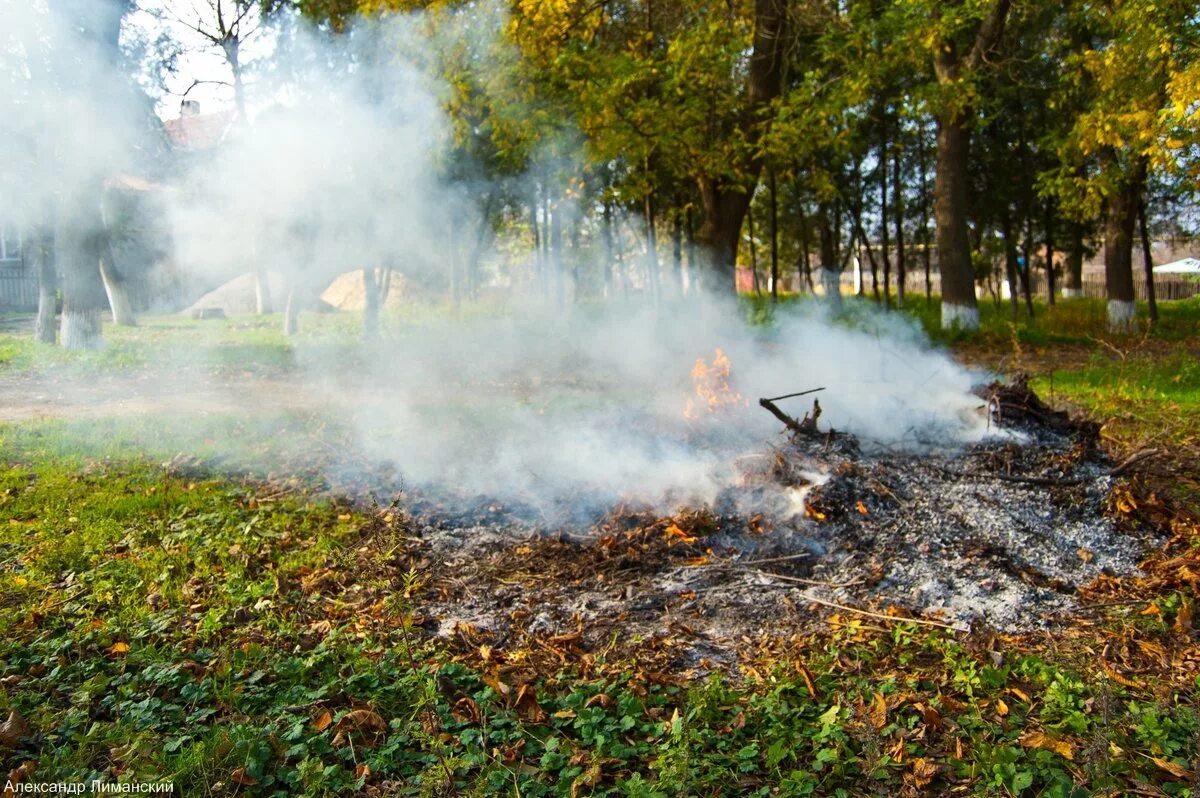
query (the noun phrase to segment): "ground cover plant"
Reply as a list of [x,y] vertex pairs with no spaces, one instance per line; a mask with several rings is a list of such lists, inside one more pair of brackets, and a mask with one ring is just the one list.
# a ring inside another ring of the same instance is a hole
[[[1193,610],[1200,557],[1189,495],[1153,469],[1116,485],[1109,512],[1123,525],[1163,530],[1161,549],[1148,552],[1140,576],[1101,579],[1081,590],[1081,613],[1050,633],[1015,636],[977,630],[968,635],[928,626],[883,605],[872,616],[799,604],[795,612],[812,620],[803,630],[738,639],[734,667],[680,661],[672,634],[591,647],[570,635],[526,635],[499,643],[466,623],[444,632],[424,610],[437,596],[403,507],[341,494],[311,472],[270,473],[196,455],[175,458],[176,448],[210,436],[253,438],[241,418],[214,417],[179,437],[148,437],[117,421],[102,431],[82,420],[25,421],[0,427],[5,462],[0,477],[0,626],[1,752],[9,779],[169,781],[184,795],[485,794],[546,795],[858,795],[963,793],[985,795],[1196,794],[1200,666]],[[1183,452],[1194,441],[1185,410],[1195,399],[1185,337],[1107,338],[1081,324],[1078,343],[1035,342],[1036,330],[987,326],[983,337],[953,344],[964,357],[1008,365],[1016,359],[1062,402],[1117,416],[1106,444],[1117,450],[1149,441]],[[612,549],[623,558],[683,557],[675,529],[702,539],[704,528],[681,516],[628,527]],[[268,340],[259,368],[286,368],[286,345]],[[1129,395],[1121,406],[1101,405],[1113,380]],[[147,327],[137,336],[189,335]],[[24,369],[18,358],[5,366],[7,376]],[[91,368],[87,356],[63,368]]]

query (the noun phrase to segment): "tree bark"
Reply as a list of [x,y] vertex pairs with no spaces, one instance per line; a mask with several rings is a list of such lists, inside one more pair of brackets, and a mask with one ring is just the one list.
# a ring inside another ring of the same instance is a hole
[[1083,264],[1085,256],[1085,246],[1083,225],[1077,222],[1072,222],[1070,226],[1070,247],[1067,254],[1065,279],[1065,283],[1062,294],[1064,298],[1077,298],[1083,296]]
[[1012,319],[1014,323],[1019,320],[1019,302],[1017,280],[1017,251],[1010,211],[1006,206],[1001,218],[1002,234],[1004,239],[1006,280],[1011,305]]
[[1032,301],[1032,289],[1031,285],[1033,262],[1032,264],[1033,248],[1032,217],[1027,212],[1025,220],[1025,232],[1023,252],[1024,267],[1021,271],[1021,287],[1029,318],[1034,318],[1034,307]]
[[921,186],[920,220],[922,249],[924,272],[926,305],[931,304],[932,298],[931,257],[931,239],[929,225],[929,207],[927,187],[927,168],[926,164],[927,152],[924,122],[922,121],[918,134],[920,149],[918,161],[919,167],[919,178]]
[[887,150],[889,142],[887,137],[886,110],[882,112],[881,137],[879,151],[879,166],[881,250],[883,269],[883,291],[885,312],[891,309],[891,265],[889,232],[888,163]]
[[37,275],[39,285],[38,306],[34,329],[35,340],[52,345],[56,342],[57,304],[58,279],[54,258],[53,234],[46,226],[40,226],[33,231],[30,244],[30,253],[34,270]]
[[840,279],[841,267],[838,256],[838,249],[832,210],[828,202],[819,202],[817,208],[817,221],[820,255],[821,281],[826,299],[836,307],[841,307]]
[[1047,300],[1050,307],[1054,307],[1056,300],[1054,254],[1055,254],[1054,237],[1054,214],[1052,204],[1047,200],[1045,207],[1044,223],[1045,227],[1045,237],[1044,241],[1045,253],[1045,268],[1047,279]]
[[677,297],[684,297],[683,247],[684,233],[683,215],[681,211],[677,210],[674,214],[672,230],[673,288]]
[[256,311],[256,315],[265,315],[274,312],[274,305],[270,289],[268,272],[257,268],[254,272]]
[[937,141],[934,212],[942,298],[942,328],[960,327],[972,331],[980,326],[967,222],[969,131],[963,119],[958,114],[949,114],[939,120]]
[[772,168],[768,173],[769,205],[769,227],[771,282],[771,293],[772,301],[777,302],[779,297],[779,280],[780,276],[779,263],[778,234],[778,215],[777,184],[775,172]]
[[1152,324],[1158,323],[1158,311],[1154,279],[1152,246],[1147,223],[1146,203],[1141,201],[1138,208],[1138,221],[1142,248],[1144,271],[1146,283],[1149,317]]
[[300,298],[297,290],[294,286],[289,289],[283,316],[283,331],[286,336],[292,336],[298,333],[298,323],[300,308]]
[[660,301],[659,262],[657,247],[656,211],[653,192],[648,192],[644,198],[643,208],[646,233],[646,258],[645,262],[647,282],[652,301],[656,304]]
[[[970,129],[969,121],[974,109],[952,106],[939,111],[938,120],[934,209],[937,243],[942,283],[942,328],[976,329],[980,325],[967,222],[969,189],[968,182]],[[968,53],[961,56],[953,41],[938,41],[934,54],[934,70],[939,84],[945,87],[957,86],[964,73],[979,68],[1002,35],[1011,6],[1011,0],[995,0],[980,23]]]
[[899,146],[893,150],[893,215],[894,219],[897,259],[897,307],[903,307],[905,302],[907,270],[904,229],[904,222],[905,206],[901,176],[901,163]]
[[56,236],[56,254],[62,275],[63,309],[59,343],[69,349],[97,348],[102,342],[102,329],[101,316],[108,303],[100,271],[100,242],[104,234],[99,205],[100,191],[98,186],[93,190],[84,189],[74,201],[64,200],[61,204]]
[[369,341],[377,340],[379,336],[379,321],[381,298],[380,284],[376,275],[376,270],[371,267],[365,267],[362,272],[364,291],[364,304],[362,334],[364,340]]
[[1136,300],[1133,281],[1132,258],[1133,232],[1141,197],[1142,183],[1140,173],[1126,179],[1107,200],[1104,216],[1104,257],[1109,329],[1115,332],[1126,331],[1132,328],[1136,318]]
[[121,276],[112,259],[112,246],[104,246],[104,254],[100,260],[99,268],[111,311],[114,324],[118,326],[137,327],[137,319],[128,285]]
[[604,292],[605,298],[610,298],[615,294],[614,275],[615,241],[614,242],[612,200],[605,199],[603,206],[603,236],[605,251],[605,257],[603,273]]

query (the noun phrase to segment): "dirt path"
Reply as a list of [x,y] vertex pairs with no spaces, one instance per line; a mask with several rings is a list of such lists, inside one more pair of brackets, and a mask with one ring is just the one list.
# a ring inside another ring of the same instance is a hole
[[236,375],[138,372],[64,380],[56,375],[43,373],[28,375],[0,374],[0,422],[23,422],[48,419],[92,419],[173,415],[260,414],[319,409],[327,399],[293,379],[242,374]]

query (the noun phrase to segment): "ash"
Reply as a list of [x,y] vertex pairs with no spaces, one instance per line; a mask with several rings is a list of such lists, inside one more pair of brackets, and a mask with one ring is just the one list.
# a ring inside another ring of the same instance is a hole
[[582,527],[525,517],[495,501],[466,506],[411,496],[408,521],[418,559],[430,575],[424,612],[431,631],[485,638],[498,647],[536,634],[594,652],[623,639],[673,641],[686,665],[733,660],[740,641],[801,630],[837,605],[876,612],[896,611],[956,627],[1018,632],[1052,628],[1078,608],[1076,589],[1103,574],[1132,574],[1150,539],[1123,531],[1106,514],[1110,490],[1131,468],[1111,463],[1097,446],[1098,426],[1049,409],[1019,380],[979,389],[997,434],[965,449],[900,453],[826,429],[795,435],[738,461],[739,479],[710,507],[685,510],[665,519],[647,508],[620,507]]

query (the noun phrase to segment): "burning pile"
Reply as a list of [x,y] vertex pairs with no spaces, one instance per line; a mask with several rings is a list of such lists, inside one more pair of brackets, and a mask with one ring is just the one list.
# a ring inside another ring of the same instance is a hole
[[[1070,420],[1042,405],[1024,383],[984,388],[978,400],[1002,434],[964,449],[920,454],[860,448],[852,435],[815,428],[815,412],[772,449],[738,459],[742,480],[726,488],[709,509],[665,518],[649,509],[621,508],[586,529],[559,529],[549,536],[541,523],[504,522],[460,527],[418,512],[411,527],[428,563],[437,563],[430,581],[439,588],[426,607],[442,630],[468,627],[497,647],[526,634],[572,635],[580,647],[608,645],[613,638],[684,639],[678,654],[693,663],[726,657],[725,643],[808,623],[822,605],[839,607],[841,612],[916,616],[918,622],[1015,630],[1043,628],[1078,608],[1077,590],[1103,575],[1133,572],[1148,539],[1130,533],[1110,512],[1110,492],[1130,466],[1110,464],[1096,446],[1094,424]],[[693,372],[698,392],[688,411],[707,416],[747,403],[731,386],[731,362],[719,350],[711,365],[701,361]],[[529,585],[513,587],[513,574],[529,571]]]

